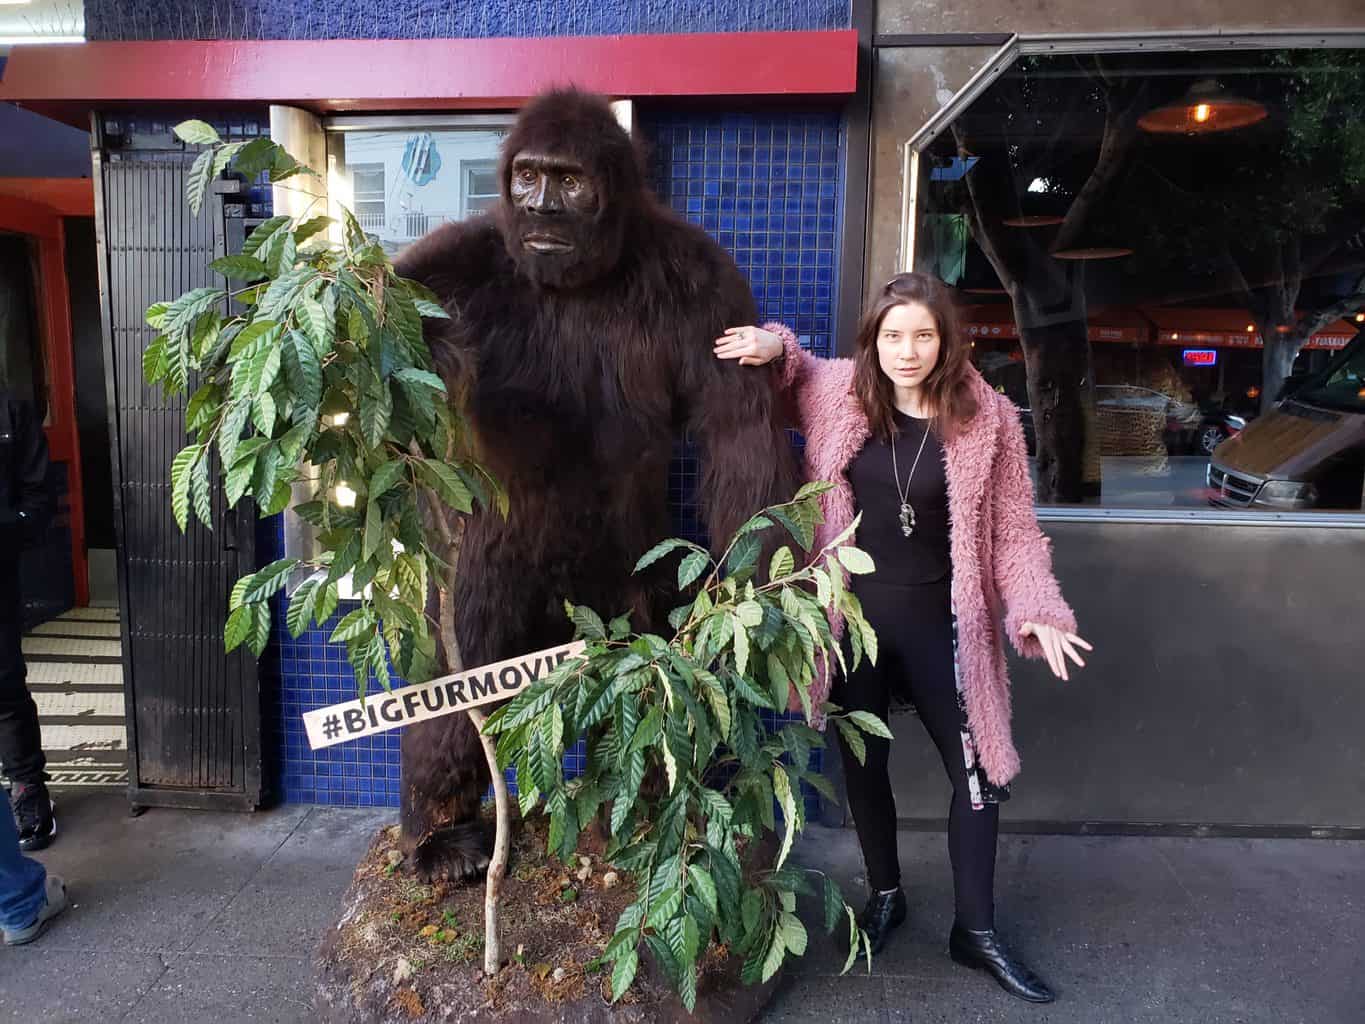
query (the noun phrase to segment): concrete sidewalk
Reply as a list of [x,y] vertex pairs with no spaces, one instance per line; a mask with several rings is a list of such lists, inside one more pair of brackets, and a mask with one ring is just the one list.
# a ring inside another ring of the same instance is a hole
[[[904,833],[901,859],[911,897],[911,916],[869,975],[835,976],[842,960],[822,935],[788,977],[767,1021],[1146,1022],[1361,1024],[1365,1012],[1365,844],[1327,841],[1041,837],[1006,836],[1002,841],[999,880],[1001,929],[1059,991],[1059,1003],[1040,1008],[1013,1001],[984,976],[958,968],[943,953],[951,915],[951,884],[943,835]],[[35,946],[0,950],[0,1021],[165,1022],[310,1021],[311,954],[374,828],[395,818],[394,812],[291,806],[252,816],[154,810],[130,819],[121,793],[68,793],[59,800],[60,839],[41,859],[68,879],[74,906]],[[851,895],[861,866],[853,833],[813,828],[798,852],[805,864],[829,870]]]

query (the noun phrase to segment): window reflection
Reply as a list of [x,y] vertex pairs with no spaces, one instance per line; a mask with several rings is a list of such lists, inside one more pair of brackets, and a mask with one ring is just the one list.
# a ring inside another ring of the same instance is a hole
[[1335,50],[1029,57],[999,78],[921,156],[915,266],[938,274],[957,289],[978,368],[1022,409],[1041,504],[1359,510],[1365,466],[1365,125],[1365,51]]
[[351,208],[364,230],[379,239],[390,255],[444,222],[458,220],[487,209],[498,197],[496,162],[503,131],[455,128],[423,130],[351,130],[329,136],[329,162],[340,185],[337,197]]

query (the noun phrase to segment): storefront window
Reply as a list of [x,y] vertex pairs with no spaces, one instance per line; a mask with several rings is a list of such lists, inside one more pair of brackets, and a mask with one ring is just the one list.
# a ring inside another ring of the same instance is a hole
[[393,126],[366,127],[368,119],[342,120],[328,135],[329,192],[333,199],[350,207],[364,229],[379,239],[390,255],[444,222],[460,220],[489,206],[497,197],[496,163],[498,147],[506,129],[496,125],[471,126],[389,122]]
[[980,372],[1022,410],[1040,504],[1284,511],[1361,509],[1365,472],[1365,118],[1365,50],[1025,56],[917,154],[913,263],[954,285]]

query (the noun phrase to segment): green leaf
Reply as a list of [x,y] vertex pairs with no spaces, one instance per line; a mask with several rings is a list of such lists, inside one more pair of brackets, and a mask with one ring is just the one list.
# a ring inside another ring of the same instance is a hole
[[230,652],[242,644],[246,639],[252,623],[252,616],[249,606],[244,605],[234,609],[229,616],[224,627],[224,637],[225,651]]
[[161,330],[163,325],[165,315],[169,307],[169,303],[163,302],[157,302],[148,307],[145,314],[145,320],[147,325],[157,330]]
[[678,589],[684,589],[700,578],[710,564],[709,556],[704,551],[693,551],[681,560],[678,571]]
[[327,313],[319,301],[309,298],[298,303],[294,310],[296,320],[310,339],[319,354],[325,354],[332,349],[335,336],[335,321]]
[[197,517],[206,528],[212,529],[211,494],[209,476],[209,459],[206,455],[195,460],[191,469],[191,494],[193,506]]
[[268,643],[270,630],[270,610],[268,605],[263,602],[258,604],[244,605],[241,611],[249,611],[251,616],[250,632],[247,641],[250,648],[256,656],[260,657]]
[[184,142],[191,145],[215,145],[221,142],[220,137],[215,129],[205,121],[197,119],[187,119],[174,126],[173,131],[176,136]]
[[710,672],[698,671],[694,674],[702,686],[705,697],[717,720],[722,739],[729,740],[732,723],[730,704],[723,688],[715,677]]
[[775,552],[770,562],[769,571],[769,580],[775,580],[780,579],[788,575],[794,567],[794,556],[789,546],[783,546]]
[[301,224],[294,232],[296,245],[301,245],[310,238],[329,228],[334,222],[333,218],[324,215],[315,217]]
[[280,328],[274,321],[262,318],[254,320],[241,329],[234,337],[228,354],[233,359],[247,355],[254,356],[262,346],[276,344],[276,338],[269,335],[278,335]]
[[203,446],[196,444],[191,444],[182,449],[173,459],[171,469],[172,510],[176,522],[182,534],[187,528],[189,505],[189,494],[191,483],[191,468],[202,452]]
[[291,331],[284,341],[281,350],[286,378],[294,398],[295,411],[294,418],[297,422],[315,423],[322,396],[322,372],[317,353],[309,339],[296,331]]
[[307,629],[314,612],[316,600],[324,581],[319,577],[306,579],[290,596],[286,618],[286,625],[292,637],[297,638]]
[[440,377],[431,372],[410,367],[397,370],[394,377],[404,384],[423,387],[445,395],[447,391],[445,384]]
[[784,945],[788,951],[797,956],[804,955],[807,947],[808,936],[805,927],[796,915],[790,912],[784,912],[780,919],[780,926]]
[[382,511],[379,503],[372,494],[367,504],[362,545],[362,560],[369,560],[379,548],[382,542],[384,521]]
[[245,493],[254,474],[256,462],[254,454],[249,454],[236,461],[226,475],[224,487],[225,493],[225,501],[228,507],[234,507]]
[[635,978],[639,964],[637,951],[632,948],[627,951],[616,960],[612,974],[612,1001],[616,1002],[629,988]]
[[372,612],[368,608],[362,607],[354,610],[342,618],[329,638],[328,643],[344,642],[356,639],[373,629],[374,625]]
[[195,430],[208,425],[215,420],[220,410],[221,391],[215,383],[206,383],[196,390],[188,402],[185,412],[186,426],[188,430]]
[[784,821],[784,835],[775,867],[781,868],[791,850],[795,834],[800,824],[795,799],[786,769],[780,765],[775,765],[772,772],[773,791],[782,808]]
[[214,153],[210,148],[198,153],[186,177],[185,191],[187,202],[193,215],[198,216],[202,207],[213,174]]
[[278,144],[265,135],[249,141],[236,157],[235,170],[250,179],[270,167]]
[[733,634],[736,671],[742,676],[746,673],[750,654],[750,639],[746,628],[736,615],[734,619],[734,629]]
[[823,901],[825,930],[831,934],[841,918],[845,905],[844,899],[837,885],[827,874],[821,877],[823,882]]
[[633,571],[637,573],[651,565],[672,551],[682,548],[689,548],[695,551],[696,547],[688,541],[677,538],[671,538],[657,544],[643,555],[636,564]]
[[713,916],[719,916],[718,897],[715,883],[710,873],[704,868],[697,864],[691,864],[688,868],[688,873],[697,894]]
[[254,255],[269,239],[291,222],[288,216],[275,216],[263,222],[251,231],[244,242],[242,252],[246,255]]
[[676,914],[682,903],[682,891],[674,886],[669,888],[651,905],[646,922],[646,927],[661,931],[666,923]]
[[238,254],[226,256],[213,261],[208,268],[230,279],[250,282],[265,277],[267,272],[264,263],[251,256]]
[[757,534],[749,533],[739,538],[734,544],[726,560],[727,569],[732,573],[741,571],[754,565],[762,549],[762,540]]
[[[273,431],[277,415],[276,405],[273,396],[267,392],[257,396],[252,405],[252,421],[263,435],[269,436]],[[270,487],[273,491],[273,479]]]
[[737,606],[735,612],[736,617],[745,627],[752,628],[759,626],[762,622],[764,615],[763,608],[756,600],[746,600]]
[[799,502],[805,499],[819,496],[835,489],[835,484],[825,481],[812,481],[801,486],[795,496],[794,501]]
[[144,380],[148,385],[153,385],[166,376],[165,349],[166,337],[158,335],[144,350],[142,357],[142,368]]
[[402,479],[408,464],[402,459],[395,459],[383,463],[375,470],[370,479],[368,489],[370,500],[374,501],[385,494]]
[[575,606],[565,601],[566,611],[577,629],[587,640],[600,640],[606,638],[606,629],[600,617],[595,611],[585,606]]
[[215,151],[215,155],[212,170],[212,176],[216,178],[245,146],[246,142],[238,142],[218,146]]
[[871,557],[861,550],[854,547],[840,547],[837,552],[839,560],[849,572],[861,575],[870,574],[875,571],[875,565]]
[[860,764],[864,764],[866,756],[866,747],[863,737],[857,728],[841,717],[834,715],[831,719],[839,730],[840,735],[848,748]]
[[854,723],[864,732],[889,740],[893,739],[892,731],[877,716],[868,711],[860,710],[847,713],[847,718]]
[[423,477],[446,504],[466,514],[473,511],[473,496],[452,466],[436,459],[423,459],[418,465]]
[[426,299],[418,298],[414,300],[414,305],[420,316],[425,318],[450,319],[449,315],[441,305]]
[[761,980],[765,983],[771,979],[780,968],[785,958],[785,951],[784,938],[777,922],[774,922],[774,929],[762,967]]
[[289,575],[299,563],[298,558],[285,558],[274,561],[254,574],[243,595],[244,602],[249,603],[262,602],[284,587]]
[[731,677],[731,682],[737,694],[745,699],[748,703],[771,710],[776,710],[771,698],[754,687],[743,675]]

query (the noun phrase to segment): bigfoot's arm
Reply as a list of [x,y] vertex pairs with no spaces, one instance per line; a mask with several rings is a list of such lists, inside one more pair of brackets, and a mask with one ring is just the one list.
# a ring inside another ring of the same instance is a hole
[[[775,367],[741,367],[735,362],[713,357],[710,340],[720,332],[717,326],[698,331],[697,344],[683,346],[680,378],[688,408],[688,424],[705,449],[699,499],[715,551],[722,551],[740,525],[762,507],[790,500],[796,489],[798,477],[792,448],[782,427]],[[744,279],[734,267],[718,290],[723,301],[712,307],[723,325],[753,322],[753,302]]]
[[440,371],[449,384],[463,376],[465,360],[478,339],[466,328],[459,310],[466,297],[484,283],[498,263],[507,259],[498,232],[490,217],[480,216],[467,221],[443,224],[403,249],[394,260],[395,270],[400,277],[416,281],[434,293],[451,319],[423,318],[423,331]]

